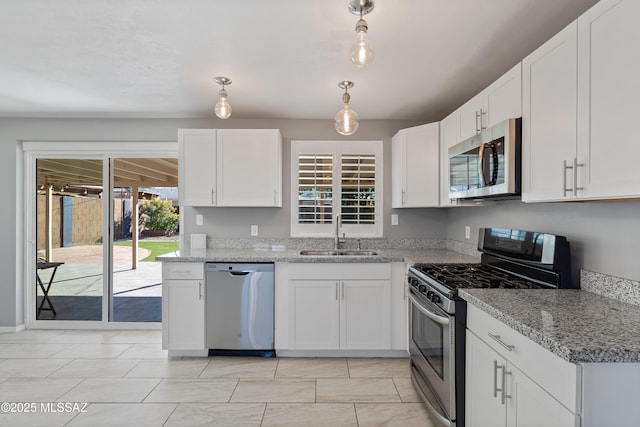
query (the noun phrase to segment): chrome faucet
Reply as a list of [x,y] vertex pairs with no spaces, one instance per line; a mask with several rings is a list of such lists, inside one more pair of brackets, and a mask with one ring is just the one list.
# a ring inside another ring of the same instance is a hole
[[339,213],[336,217],[336,226],[334,240],[334,250],[338,250],[340,249],[340,245],[345,243],[346,241],[345,234],[344,232],[342,238],[339,237],[339,228],[341,224],[340,217]]

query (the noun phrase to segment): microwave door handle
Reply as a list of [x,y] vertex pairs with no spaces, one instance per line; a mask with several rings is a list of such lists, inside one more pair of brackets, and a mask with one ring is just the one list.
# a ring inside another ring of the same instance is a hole
[[492,158],[493,168],[492,172],[491,185],[496,185],[497,183],[498,177],[499,161],[497,145],[493,143],[490,144]]
[[483,188],[491,184],[487,181],[485,171],[486,158],[485,155],[485,149],[488,144],[482,143],[480,146],[478,156],[478,172],[481,185]]

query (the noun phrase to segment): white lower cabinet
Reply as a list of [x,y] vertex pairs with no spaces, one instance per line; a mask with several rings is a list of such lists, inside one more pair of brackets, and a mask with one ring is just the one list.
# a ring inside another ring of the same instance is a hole
[[169,350],[205,350],[205,308],[204,263],[164,262],[163,266],[162,299],[162,348]]
[[386,280],[345,280],[340,282],[340,348],[353,350],[368,349],[390,349],[390,280]]
[[338,349],[340,345],[340,326],[339,322],[340,310],[340,302],[337,297],[338,291],[338,282],[322,280],[289,280],[290,296],[289,300],[290,308],[290,315],[292,319],[290,329],[290,336],[291,348],[302,349]]
[[476,427],[498,427],[502,426],[535,427],[558,427],[562,426],[573,427],[579,426],[579,417],[570,411],[521,371],[474,334],[468,331],[466,340],[467,350],[466,373],[466,425]]
[[387,350],[391,348],[390,328],[391,286],[391,264],[347,263],[334,264],[320,263],[309,264],[289,264],[287,285],[288,291],[288,349],[297,350]]
[[580,427],[580,396],[579,392],[580,368],[560,358],[474,306],[469,305],[466,338],[466,366],[465,409],[466,425],[474,427],[492,426],[527,427]]

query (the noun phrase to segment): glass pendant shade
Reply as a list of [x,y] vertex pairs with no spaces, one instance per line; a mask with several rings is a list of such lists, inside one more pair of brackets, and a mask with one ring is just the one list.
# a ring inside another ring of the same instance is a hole
[[359,118],[358,114],[354,111],[350,109],[348,104],[345,104],[343,109],[339,110],[336,114],[334,118],[336,131],[342,135],[350,135],[355,133],[359,126]]
[[226,96],[221,96],[220,100],[215,106],[215,113],[218,118],[222,119],[226,119],[230,117],[232,111],[232,107],[231,106],[227,101]]
[[350,96],[347,90],[355,85],[350,81],[343,81],[338,84],[339,87],[345,90],[343,97],[343,108],[337,112],[334,118],[334,124],[337,132],[342,135],[351,135],[357,131],[359,124],[359,116],[355,111],[351,110],[349,104],[350,100]]
[[215,106],[214,110],[217,117],[221,119],[225,119],[229,118],[232,112],[231,106],[227,100],[227,93],[224,86],[232,83],[231,79],[221,76],[213,78],[215,82],[222,86],[221,90],[219,92],[220,97],[219,101]]
[[357,34],[357,39],[351,47],[350,52],[350,58],[353,63],[358,67],[365,67],[373,62],[375,54],[371,42],[367,37],[366,29],[361,29]]

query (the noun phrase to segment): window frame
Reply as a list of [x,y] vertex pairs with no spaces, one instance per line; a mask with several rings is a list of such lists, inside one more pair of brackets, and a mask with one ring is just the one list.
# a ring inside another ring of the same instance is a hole
[[[336,226],[335,219],[337,214],[341,213],[342,203],[342,155],[375,155],[375,187],[374,224],[340,224],[338,234],[358,238],[362,237],[366,238],[383,237],[383,163],[383,141],[367,141],[291,140],[291,187],[290,192],[291,198],[290,217],[291,237],[312,237],[319,238],[334,237],[336,233]],[[299,208],[298,201],[299,156],[303,154],[314,155],[333,155],[332,222],[324,224],[299,224],[298,219]]]

